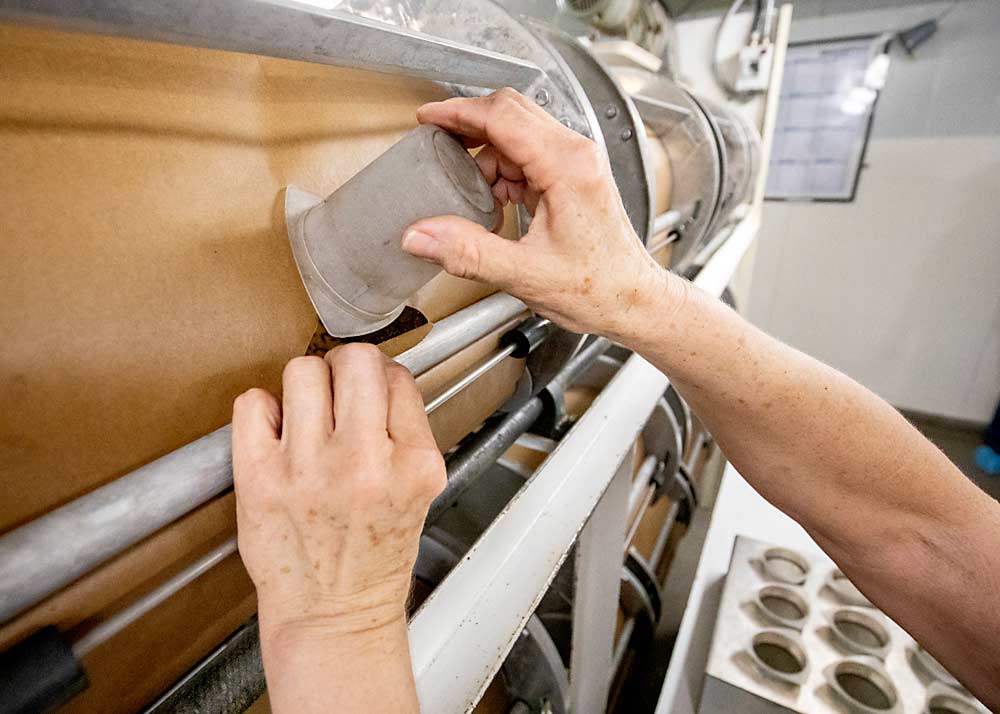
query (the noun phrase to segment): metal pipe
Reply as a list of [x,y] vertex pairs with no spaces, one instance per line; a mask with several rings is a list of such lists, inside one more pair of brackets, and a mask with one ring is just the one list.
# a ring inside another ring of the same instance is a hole
[[83,3],[60,0],[0,0],[0,21],[33,23],[68,30],[246,53],[368,70],[475,87],[499,88],[509,85],[524,91],[545,75],[538,65],[525,60],[343,12],[282,0],[89,0]]
[[134,622],[237,551],[237,539],[234,535],[198,560],[128,606],[102,622],[73,644],[72,649],[75,656],[81,658],[92,650],[110,639]]
[[548,386],[549,390],[564,390],[577,380],[595,360],[610,348],[612,343],[607,338],[599,337],[593,340],[577,353],[567,364],[550,382]]
[[649,560],[650,569],[655,573],[658,569],[661,560],[666,547],[667,542],[680,510],[680,503],[673,503],[655,544]]
[[[0,537],[0,623],[6,621],[232,486],[231,426],[227,425]],[[413,373],[418,375],[509,321],[525,310],[523,303],[506,295],[497,293],[438,322],[418,345],[396,358]]]
[[653,455],[648,455],[643,461],[635,478],[629,496],[628,514],[634,514],[637,506],[650,484],[650,481],[655,471],[657,463],[657,457]]
[[459,379],[425,404],[425,412],[430,415],[441,406],[513,353],[518,345],[511,344],[498,350],[492,355],[478,364],[462,375]]
[[435,323],[425,339],[394,359],[415,375],[419,375],[518,316],[527,313],[527,307],[519,300],[504,293],[496,293]]
[[672,209],[658,215],[654,218],[652,233],[654,236],[677,227],[684,218],[683,214],[678,209]]
[[539,417],[543,408],[542,400],[535,396],[519,408],[494,422],[485,426],[447,460],[447,483],[444,489],[432,503],[425,522],[430,526],[449,508],[456,502],[463,492],[506,452],[513,444]]

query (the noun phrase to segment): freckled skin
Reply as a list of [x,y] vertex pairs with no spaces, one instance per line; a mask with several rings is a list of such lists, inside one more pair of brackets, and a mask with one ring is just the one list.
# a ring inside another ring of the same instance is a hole
[[444,485],[444,466],[424,414],[422,399],[409,373],[369,345],[347,345],[330,352],[326,359],[300,358],[289,363],[283,376],[282,405],[269,393],[254,389],[236,400],[233,419],[233,459],[241,556],[257,588],[262,649],[272,709],[275,713],[368,712],[377,695],[380,710],[418,714],[408,655],[405,608],[418,539],[429,503]]

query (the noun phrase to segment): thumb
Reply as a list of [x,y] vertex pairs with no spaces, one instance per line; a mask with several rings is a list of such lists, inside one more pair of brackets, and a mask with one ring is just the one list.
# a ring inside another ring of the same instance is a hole
[[404,251],[416,257],[438,264],[451,275],[483,281],[502,287],[509,285],[516,266],[515,254],[518,248],[517,242],[508,240],[488,231],[472,221],[456,216],[442,216],[419,221],[406,230],[403,236],[401,245]]

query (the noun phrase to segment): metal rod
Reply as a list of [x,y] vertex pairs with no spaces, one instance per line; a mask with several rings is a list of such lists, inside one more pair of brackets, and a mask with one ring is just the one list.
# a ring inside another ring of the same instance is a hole
[[652,502],[656,491],[656,485],[649,482],[641,493],[641,498],[638,507],[630,524],[626,539],[626,551],[634,537],[642,519]]
[[113,637],[134,622],[237,551],[237,538],[233,536],[195,562],[128,606],[102,622],[72,645],[73,654],[81,658],[95,648]]
[[676,209],[672,209],[658,215],[654,218],[652,231],[651,235],[657,235],[663,232],[671,230],[679,225],[682,221],[684,217],[681,211]]
[[504,293],[496,293],[435,323],[425,339],[394,359],[415,375],[419,375],[513,319],[527,313],[527,308],[521,301]]
[[635,513],[638,504],[642,498],[649,485],[657,464],[657,457],[653,455],[647,455],[643,461],[638,472],[634,478],[632,488],[629,495],[628,512],[631,515]]
[[85,2],[66,2],[62,0],[0,0],[0,21],[33,23],[69,30],[255,54],[361,69],[462,85],[491,88],[509,86],[525,90],[545,74],[537,65],[522,59],[417,32],[340,11],[325,9],[290,0],[89,0]]
[[635,627],[635,617],[630,616],[625,621],[615,645],[612,662],[611,671],[612,680],[621,667],[633,632]]
[[658,536],[649,560],[650,569],[655,573],[657,571],[668,541],[671,532],[678,516],[680,509],[680,503],[675,502],[671,506],[670,510]]
[[512,344],[498,350],[492,355],[478,364],[462,375],[459,379],[425,404],[425,413],[430,414],[478,379],[513,353],[518,345]]
[[[0,537],[0,623],[6,621],[232,486],[231,426],[227,425]],[[438,322],[418,345],[396,358],[413,373],[419,374],[498,328],[526,310],[522,302],[497,293]]]
[[611,347],[611,342],[606,338],[598,337],[581,349],[551,381],[548,386],[548,390],[564,390],[579,378],[594,361]]
[[426,525],[432,525],[490,466],[494,464],[537,419],[543,410],[542,400],[536,396],[517,409],[492,423],[488,423],[461,448],[447,459],[448,482],[442,492],[431,504],[426,521]]

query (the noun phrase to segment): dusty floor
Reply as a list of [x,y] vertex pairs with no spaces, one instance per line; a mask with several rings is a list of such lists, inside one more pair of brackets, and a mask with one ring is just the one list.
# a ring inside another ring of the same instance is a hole
[[980,432],[975,429],[942,424],[936,421],[910,415],[909,419],[923,434],[940,448],[962,471],[982,489],[1000,501],[1000,476],[990,476],[981,471],[974,462],[973,451],[982,441]]

